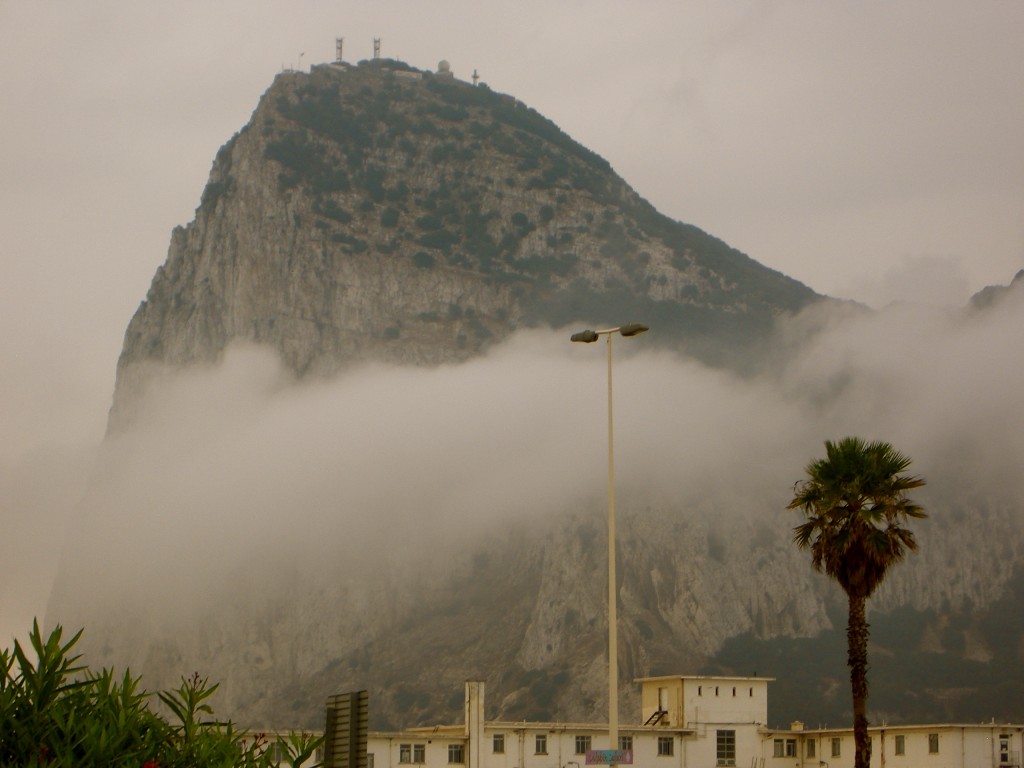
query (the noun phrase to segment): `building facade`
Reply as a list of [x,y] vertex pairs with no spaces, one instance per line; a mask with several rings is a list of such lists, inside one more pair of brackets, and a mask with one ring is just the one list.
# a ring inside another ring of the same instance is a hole
[[[606,757],[604,750],[620,749],[620,763],[649,768],[847,768],[854,766],[853,728],[806,728],[798,722],[785,729],[768,728],[768,677],[662,676],[641,679],[641,711],[635,724],[619,723],[619,744],[609,745],[606,724],[489,721],[485,716],[485,686],[476,680],[466,683],[464,724],[412,728],[398,732],[371,732],[367,735],[366,768],[580,768]],[[1024,725],[990,723],[871,727],[872,768],[1024,768],[1020,763]]]

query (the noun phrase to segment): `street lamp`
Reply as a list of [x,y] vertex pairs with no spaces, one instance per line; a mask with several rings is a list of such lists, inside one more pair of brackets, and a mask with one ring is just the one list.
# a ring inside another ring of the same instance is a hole
[[618,751],[617,640],[617,601],[616,578],[614,482],[612,355],[612,336],[617,333],[624,337],[636,336],[649,330],[649,326],[639,323],[629,323],[618,327],[601,330],[585,330],[571,335],[571,342],[593,343],[603,336],[607,337],[608,444],[608,621],[609,645],[609,751]]

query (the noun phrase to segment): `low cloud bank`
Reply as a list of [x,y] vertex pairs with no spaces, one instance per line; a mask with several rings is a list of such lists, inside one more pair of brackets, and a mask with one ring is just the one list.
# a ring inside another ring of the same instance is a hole
[[[606,479],[606,364],[604,344],[572,345],[564,331],[529,331],[466,364],[429,369],[364,366],[325,382],[295,382],[263,348],[235,347],[217,367],[167,375],[152,387],[135,428],[98,448],[95,457],[39,456],[0,478],[16,515],[2,551],[11,577],[2,596],[8,617],[51,565],[64,509],[70,507],[60,590],[51,618],[80,617],[109,603],[147,605],[154,614],[185,615],[240,581],[254,589],[273,582],[276,569],[367,565],[391,569],[428,558],[443,572],[446,554],[502,527],[526,526],[603,499]],[[1019,506],[1024,438],[1024,364],[1019,351],[1024,301],[1012,296],[988,312],[970,314],[906,305],[871,314],[850,309],[814,310],[786,324],[790,355],[762,377],[746,379],[645,347],[644,337],[615,340],[616,478],[624,513],[641,497],[665,494],[691,514],[712,509],[722,523],[792,524],[782,511],[807,462],[822,453],[824,440],[851,434],[890,441],[914,459],[912,470],[929,480],[921,499],[939,512],[955,499],[990,499]],[[47,559],[33,563],[31,555],[40,551],[27,516],[47,521]]]

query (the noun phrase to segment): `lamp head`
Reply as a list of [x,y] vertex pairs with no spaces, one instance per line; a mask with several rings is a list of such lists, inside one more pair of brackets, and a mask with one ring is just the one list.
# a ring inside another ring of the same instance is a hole
[[627,337],[638,335],[643,333],[649,330],[649,326],[641,323],[630,323],[620,326],[619,331],[620,335]]
[[598,332],[588,329],[572,334],[571,339],[572,342],[590,343],[597,341],[599,337]]

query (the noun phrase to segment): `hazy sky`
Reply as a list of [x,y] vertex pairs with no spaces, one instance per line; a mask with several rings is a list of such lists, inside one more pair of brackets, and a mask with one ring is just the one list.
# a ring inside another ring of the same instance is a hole
[[[574,1],[245,2],[19,2],[0,0],[0,222],[0,516],[37,544],[62,528],[38,510],[70,506],[75,485],[45,482],[56,455],[64,472],[77,476],[89,469],[77,448],[97,443],[102,434],[124,329],[166,254],[171,228],[191,221],[216,150],[246,123],[260,95],[283,66],[302,68],[334,58],[335,37],[344,36],[346,61],[367,59],[378,36],[382,54],[427,70],[446,58],[457,77],[468,79],[474,70],[495,90],[514,94],[606,159],[638,192],[671,217],[694,224],[821,292],[883,305],[896,298],[955,305],[986,284],[1007,283],[1024,262],[1024,100],[1020,96],[1024,4],[1015,1],[787,2]],[[47,579],[27,587],[9,582],[0,592],[0,638],[23,625]]]

